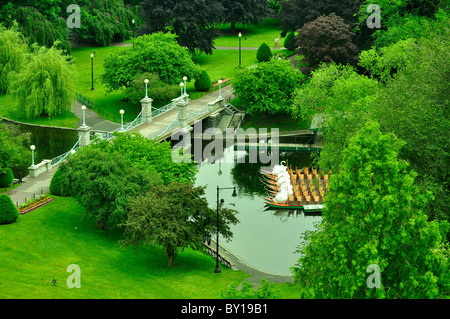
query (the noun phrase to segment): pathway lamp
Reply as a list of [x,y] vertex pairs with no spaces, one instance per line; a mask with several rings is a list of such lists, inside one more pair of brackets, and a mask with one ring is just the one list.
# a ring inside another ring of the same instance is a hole
[[180,102],[184,102],[183,95],[184,97],[183,91],[184,93],[183,87],[184,89],[184,83],[182,82],[180,83],[181,93],[181,97]]
[[82,127],[86,127],[85,119],[85,115],[86,107],[87,106],[83,105],[81,107],[83,115],[83,122]]
[[132,22],[133,30],[133,39],[135,36],[135,19],[132,19],[131,22]]
[[186,97],[187,93],[186,90],[186,86],[187,76],[185,76],[183,77],[184,85],[184,94]]
[[214,271],[215,273],[219,273],[222,271],[219,267],[219,205],[220,207],[219,200],[221,204],[225,203],[223,199],[219,199],[219,194],[220,190],[230,189],[234,189],[233,190],[232,196],[235,197],[237,196],[236,189],[236,187],[224,188],[219,188],[219,186],[217,186],[217,206],[216,225],[216,230],[217,234],[216,241],[216,266]]
[[120,131],[124,131],[123,119],[124,111],[122,108],[119,112],[121,116],[121,127]]
[[146,88],[146,93],[145,98],[148,99],[149,98],[148,95],[148,85],[149,81],[150,80],[146,79],[144,81]]
[[217,98],[222,99],[221,91],[222,91],[221,87],[222,83],[222,80],[220,80],[218,81],[219,87],[219,97]]
[[238,35],[239,39],[239,68],[241,68],[241,42],[242,34],[240,31]]
[[93,67],[94,53],[96,52],[92,52],[90,55],[91,61],[91,83],[92,83],[91,87],[91,91],[95,90],[94,87],[94,82],[93,71]]
[[34,160],[34,152],[36,148],[35,145],[31,145],[30,148],[32,152],[32,163],[31,167],[33,168],[35,167]]

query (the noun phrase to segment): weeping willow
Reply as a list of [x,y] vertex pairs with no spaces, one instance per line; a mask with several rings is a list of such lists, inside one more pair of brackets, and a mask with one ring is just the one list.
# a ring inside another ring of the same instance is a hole
[[0,25],[0,94],[4,94],[7,92],[8,84],[8,74],[11,72],[20,70],[24,64],[29,50],[27,43],[18,30],[18,24],[14,23],[12,27],[8,29]]
[[81,7],[81,28],[72,30],[79,40],[89,41],[104,46],[110,45],[114,41],[120,42],[131,37],[133,30],[132,20],[134,19],[136,24],[135,27],[136,32],[140,19],[138,14],[139,8],[138,6],[129,7],[125,6],[123,0],[91,0]]
[[43,116],[53,117],[70,110],[71,104],[74,94],[73,84],[72,80],[74,72],[73,66],[65,54],[54,46],[49,49],[43,46],[34,45],[32,49],[33,53],[23,68],[18,72],[12,72],[10,79],[9,91],[14,95],[18,103],[17,110],[19,115],[28,119]]
[[37,43],[46,46],[48,49],[54,45],[55,41],[59,40],[60,47],[68,52],[72,51],[68,36],[66,19],[61,18],[49,19],[40,13],[36,8],[29,6],[25,7],[19,7],[16,9],[15,18],[20,26],[20,30],[24,36],[28,38],[29,44]]

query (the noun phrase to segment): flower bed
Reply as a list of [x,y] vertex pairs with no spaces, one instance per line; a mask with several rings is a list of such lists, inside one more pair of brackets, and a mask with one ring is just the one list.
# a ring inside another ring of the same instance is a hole
[[43,195],[32,201],[32,202],[21,205],[18,209],[19,213],[23,215],[28,213],[33,210],[46,204],[54,200],[54,199],[47,195]]
[[[230,79],[228,78],[222,80],[222,85],[226,82],[230,81]],[[217,82],[212,85],[213,88],[219,86],[219,83]]]

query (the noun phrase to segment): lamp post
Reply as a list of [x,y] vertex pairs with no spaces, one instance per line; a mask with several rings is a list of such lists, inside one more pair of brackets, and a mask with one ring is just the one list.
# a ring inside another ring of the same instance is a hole
[[219,97],[217,98],[222,99],[221,93],[222,89],[221,91],[222,80],[220,80],[218,81],[219,87]]
[[186,86],[187,76],[185,76],[183,77],[184,85],[184,95],[187,95],[186,88]]
[[146,93],[145,98],[148,99],[148,85],[149,81],[150,80],[146,79],[144,81],[146,88]]
[[184,97],[183,91],[184,83],[182,82],[180,83],[181,93],[181,97],[180,102],[184,102],[183,95]]
[[31,145],[30,148],[32,152],[32,163],[31,167],[33,168],[35,167],[34,160],[34,152],[36,147],[34,146],[36,145]]
[[[216,245],[216,266],[214,272],[216,273],[220,273],[221,271],[221,269],[219,267],[219,204],[219,194],[220,190],[230,189],[234,189],[233,190],[232,196],[235,197],[237,196],[236,189],[236,187],[224,188],[219,188],[219,186],[217,186],[217,207],[216,226],[217,230]],[[223,203],[223,200],[220,201]]]
[[120,131],[124,131],[123,118],[124,111],[122,108],[119,112],[121,116],[121,127]]
[[238,35],[239,39],[239,68],[241,68],[241,40],[242,34],[240,31]]
[[135,36],[135,19],[131,19],[133,20],[131,21],[133,26],[133,39]]
[[86,127],[85,120],[85,113],[86,107],[87,106],[83,105],[81,107],[83,115],[83,122],[82,127]]
[[93,69],[93,65],[94,53],[93,51],[90,55],[91,61],[91,83],[92,83],[91,87],[91,91],[95,90],[94,89],[94,84]]

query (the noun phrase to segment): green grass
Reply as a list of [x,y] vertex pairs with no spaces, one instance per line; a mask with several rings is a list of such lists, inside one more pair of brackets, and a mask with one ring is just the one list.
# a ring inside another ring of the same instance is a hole
[[72,112],[68,111],[56,117],[51,118],[45,117],[40,117],[31,119],[27,119],[22,117],[17,114],[15,104],[16,106],[16,102],[11,95],[0,95],[0,116],[13,120],[25,123],[37,125],[53,126],[58,127],[65,127],[74,128],[79,120]]
[[[275,37],[281,35],[281,30],[279,30],[279,19],[267,18],[259,25],[247,25],[237,24],[235,32],[231,32],[231,25],[229,24],[222,25],[219,30],[223,35],[215,40],[215,47],[239,47],[239,42],[238,33],[242,32],[241,45],[243,47],[259,47],[264,42],[269,45],[270,48],[273,48],[275,41]],[[284,38],[280,38],[280,46],[283,48]]]
[[[86,217],[84,208],[77,203],[75,199],[54,196],[54,201],[25,215],[20,215],[14,224],[0,225],[1,250],[0,267],[0,299],[13,298],[47,299],[54,298],[107,299],[112,298],[129,299],[156,298],[167,299],[180,298],[217,299],[231,282],[240,282],[247,277],[243,272],[231,270],[221,265],[222,273],[214,274],[215,260],[207,254],[188,249],[178,255],[173,268],[167,267],[167,258],[160,248],[147,246],[137,248],[120,246],[118,241],[122,238],[121,230],[98,230],[94,221]],[[81,277],[81,288],[68,289],[66,282],[71,273],[67,272],[67,267],[72,264],[76,264],[80,267]],[[276,284],[284,299],[298,298],[298,289],[291,284]],[[56,285],[51,284],[53,279],[57,280]]]
[[[107,89],[101,82],[101,75],[103,72],[103,64],[106,57],[119,50],[125,50],[130,49],[125,47],[111,47],[79,48],[73,49],[72,54],[75,59],[75,65],[76,69],[75,82],[76,90],[81,94],[93,102],[95,111],[101,116],[109,120],[119,123],[121,121],[119,112],[122,108],[125,112],[124,117],[124,122],[133,121],[140,111],[140,106],[124,101],[121,90],[110,92]],[[91,91],[92,84],[91,79],[91,62],[90,53],[95,51],[94,64],[94,89],[96,90]]]
[[[0,225],[0,232],[2,256],[0,260],[0,298],[165,298],[219,298],[221,291],[232,282],[241,282],[246,274],[223,267],[220,274],[214,273],[215,261],[210,255],[188,249],[176,256],[174,269],[167,267],[167,258],[159,247],[143,247],[135,249],[131,247],[122,247],[117,243],[121,237],[120,231],[114,230],[101,231],[96,229],[95,222],[85,217],[83,208],[72,198],[55,197],[54,201],[25,215],[21,215],[15,223],[7,225]],[[66,284],[67,277],[71,274],[66,271],[69,264],[78,264],[81,270],[81,289],[69,289]],[[52,285],[52,279],[57,279],[57,285]]]

